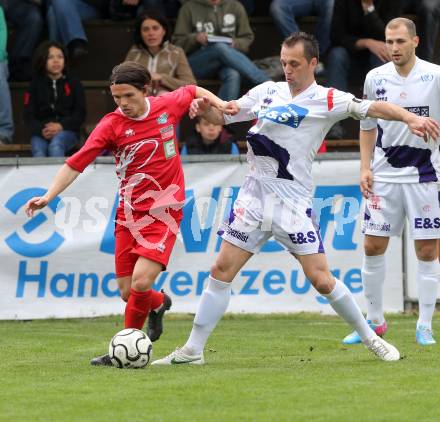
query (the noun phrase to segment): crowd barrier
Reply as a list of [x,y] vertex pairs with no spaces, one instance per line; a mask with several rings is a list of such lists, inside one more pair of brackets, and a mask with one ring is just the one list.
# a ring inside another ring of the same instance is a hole
[[[119,297],[114,271],[114,215],[117,202],[117,180],[112,158],[102,157],[90,166],[63,194],[31,219],[26,218],[23,208],[28,199],[45,192],[63,160],[53,159],[8,158],[0,160],[0,319],[19,319],[85,317],[122,313],[124,304]],[[181,229],[167,270],[161,273],[155,283],[155,289],[164,289],[173,297],[173,312],[194,312],[220,244],[216,227],[227,215],[249,168],[243,156],[193,156],[184,158],[186,198]],[[361,225],[363,203],[358,184],[359,163],[357,154],[324,154],[313,166],[315,208],[320,223],[323,242],[333,274],[343,281],[353,293],[361,308],[365,310],[361,279],[362,242]],[[258,313],[309,311],[327,313],[333,312],[326,300],[313,289],[295,260],[274,240],[270,238],[260,253],[251,258],[234,281],[232,298],[228,311]],[[398,312],[404,309],[405,292],[414,292],[414,280],[405,278],[403,269],[408,266],[402,238],[392,238],[387,254],[388,259],[384,304],[386,312]]]

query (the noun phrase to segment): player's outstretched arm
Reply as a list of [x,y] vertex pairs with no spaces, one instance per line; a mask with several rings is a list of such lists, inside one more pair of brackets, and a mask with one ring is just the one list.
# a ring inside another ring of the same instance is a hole
[[370,130],[360,130],[360,159],[361,163],[360,170],[360,188],[362,193],[365,198],[368,198],[373,192],[373,174],[371,168],[371,162],[373,154],[375,144],[376,140],[376,135],[377,129]]
[[437,140],[440,134],[440,124],[434,120],[428,117],[420,117],[396,105],[381,101],[374,101],[369,108],[367,114],[368,117],[380,118],[386,120],[392,120],[401,121],[407,124],[410,131],[416,135],[423,138],[427,142],[430,138]]
[[35,211],[39,209],[43,208],[54,198],[60,193],[64,191],[76,178],[80,173],[72,168],[65,163],[60,169],[56,175],[50,187],[44,196],[38,197],[33,198],[28,201],[25,207],[25,211],[28,217],[32,217]]

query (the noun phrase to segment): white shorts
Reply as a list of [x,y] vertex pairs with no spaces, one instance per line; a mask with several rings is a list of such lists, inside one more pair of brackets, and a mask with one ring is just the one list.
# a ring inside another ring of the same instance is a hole
[[437,183],[409,183],[407,184],[375,182],[373,186],[374,192],[374,196],[370,197],[366,202],[363,226],[363,233],[370,235],[387,237],[394,236],[400,236],[404,227],[405,216],[408,218],[410,234],[413,239],[435,239],[440,238],[440,195]]
[[229,217],[220,227],[218,233],[223,239],[236,246],[251,253],[257,253],[272,235],[288,251],[300,255],[306,255],[325,252],[317,224],[311,207],[306,206],[312,202],[308,199],[304,200],[299,199],[295,200],[289,199],[283,201],[266,183],[249,175],[240,190]]

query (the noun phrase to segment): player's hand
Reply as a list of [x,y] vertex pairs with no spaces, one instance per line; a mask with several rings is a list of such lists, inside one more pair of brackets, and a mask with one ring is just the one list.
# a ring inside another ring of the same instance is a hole
[[373,189],[372,191],[373,183],[373,175],[372,170],[369,169],[365,170],[361,170],[360,178],[361,177],[360,183],[360,187],[362,195],[367,199],[372,195],[373,195]]
[[191,103],[189,110],[189,117],[192,119],[202,114],[210,108],[211,106],[209,99],[205,96],[200,98],[194,99]]
[[371,53],[375,55],[384,63],[390,61],[390,58],[388,50],[387,50],[385,42],[377,40],[372,39],[368,39],[367,47]]
[[27,216],[29,217],[33,217],[35,211],[44,208],[48,203],[49,202],[46,197],[42,196],[44,197],[34,197],[27,202],[24,209]]
[[409,122],[407,122],[408,127],[412,133],[418,136],[423,138],[425,142],[428,142],[430,138],[437,140],[440,134],[440,126],[438,122],[431,118],[427,117],[421,117],[414,115]]
[[198,43],[205,46],[208,44],[208,37],[206,32],[198,32],[195,38]]
[[224,106],[221,109],[221,110],[224,114],[231,115],[235,115],[240,111],[240,107],[237,101],[228,101],[230,102],[226,102]]
[[128,6],[137,6],[139,4],[139,0],[122,0],[122,4]]

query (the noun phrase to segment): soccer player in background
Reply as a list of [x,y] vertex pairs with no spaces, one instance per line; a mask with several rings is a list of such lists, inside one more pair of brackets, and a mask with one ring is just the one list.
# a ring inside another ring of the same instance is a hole
[[[406,215],[408,220],[410,234],[413,239],[418,263],[417,278],[419,302],[419,316],[416,329],[416,341],[423,346],[435,344],[431,324],[436,302],[440,271],[440,265],[438,261],[437,241],[440,237],[440,199],[438,189],[440,178],[440,156],[439,145],[436,139],[417,137],[401,123],[374,118],[361,121],[360,135],[361,169],[361,189],[366,201],[363,229],[365,234],[362,273],[363,286],[367,304],[367,321],[378,335],[383,335],[388,331],[383,311],[383,287],[385,276],[385,254],[390,236],[401,235]],[[367,74],[364,86],[364,98],[380,100],[400,105],[415,114],[440,120],[440,67],[418,58],[415,51],[419,41],[414,23],[407,18],[395,18],[388,23],[385,30],[386,45],[392,61],[372,70]],[[345,344],[360,343],[360,336],[355,332],[342,339]]]
[[[162,334],[163,313],[171,307],[171,300],[167,294],[150,289],[157,275],[166,268],[181,220],[185,194],[183,172],[179,156],[175,129],[182,115],[187,112],[193,99],[203,96],[214,106],[220,107],[225,103],[205,89],[191,85],[183,87],[159,97],[147,97],[147,91],[151,82],[151,76],[147,69],[138,63],[128,61],[114,67],[110,79],[110,87],[113,98],[118,107],[115,111],[106,115],[98,124],[81,149],[67,160],[55,177],[46,195],[29,200],[25,208],[27,215],[31,217],[35,211],[44,207],[56,196],[65,190],[87,166],[104,150],[111,150],[116,160],[116,172],[119,179],[119,204],[116,214],[115,237],[115,264],[117,281],[122,299],[127,302],[125,310],[125,328],[142,328],[148,315],[148,335],[153,342]],[[92,359],[92,365],[112,365],[108,354]]]
[[[252,255],[257,252],[272,235],[300,262],[306,276],[319,293],[328,299],[331,306],[342,318],[359,332],[366,347],[378,357],[386,361],[398,360],[400,355],[398,350],[375,334],[364,318],[349,289],[330,273],[317,225],[314,220],[312,209],[312,179],[311,172],[313,159],[326,134],[335,122],[350,117],[363,119],[367,116],[404,121],[413,133],[422,136],[426,133],[435,138],[439,135],[439,125],[431,119],[420,117],[392,104],[357,99],[351,94],[320,86],[315,83],[314,71],[319,59],[318,44],[312,35],[301,32],[290,35],[282,44],[280,60],[284,70],[286,82],[266,82],[252,89],[239,100],[228,103],[227,110],[237,112],[234,117],[225,115],[211,107],[205,99],[193,101],[189,116],[198,114],[211,121],[219,124],[258,119],[247,135],[250,171],[239,193],[228,221],[224,223],[219,232],[223,240],[219,254],[211,270],[207,286],[201,296],[190,336],[185,345],[152,364],[161,365],[189,363],[204,364],[203,350],[210,334],[226,310],[231,296],[231,283],[235,276]],[[267,220],[268,204],[270,208],[270,225]]]

